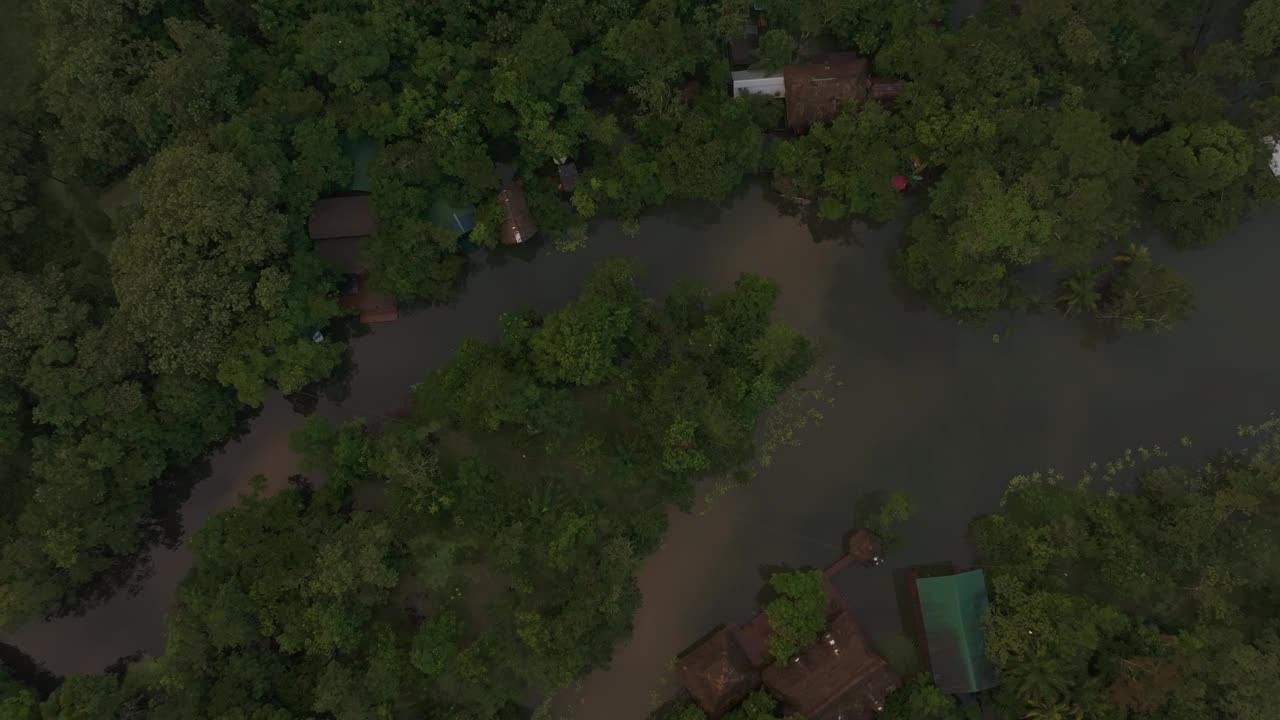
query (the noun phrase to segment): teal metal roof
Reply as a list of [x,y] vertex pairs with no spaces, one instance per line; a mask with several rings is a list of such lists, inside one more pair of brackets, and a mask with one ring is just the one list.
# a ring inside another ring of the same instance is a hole
[[981,569],[957,574],[917,579],[916,583],[934,681],[938,688],[949,693],[972,693],[999,685],[998,673],[985,654],[984,620],[989,611],[989,607],[985,576]]

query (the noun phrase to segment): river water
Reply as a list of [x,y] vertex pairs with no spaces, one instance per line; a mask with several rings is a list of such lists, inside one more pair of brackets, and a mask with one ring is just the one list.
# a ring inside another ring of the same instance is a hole
[[[1280,400],[1280,337],[1269,312],[1280,298],[1273,270],[1280,265],[1280,208],[1256,217],[1215,248],[1187,253],[1161,252],[1197,287],[1199,309],[1188,323],[1166,334],[1126,337],[1115,343],[1087,343],[1078,324],[1052,317],[1021,317],[1012,328],[970,329],[903,299],[888,264],[902,225],[857,230],[841,241],[817,243],[797,219],[779,214],[760,187],[746,186],[721,210],[674,210],[642,221],[639,237],[627,239],[616,224],[602,225],[585,249],[572,253],[526,249],[472,275],[456,304],[419,310],[352,340],[354,372],[346,400],[321,400],[315,411],[334,418],[378,417],[398,407],[424,373],[447,362],[460,338],[497,336],[499,314],[522,306],[550,310],[574,298],[580,282],[600,259],[622,255],[637,262],[641,287],[658,296],[686,277],[723,289],[745,270],[770,275],[782,285],[778,317],[819,341],[842,384],[822,422],[804,433],[802,447],[782,451],[756,479],[691,514],[674,513],[664,546],[645,562],[640,582],[644,597],[632,639],[618,646],[611,668],[590,675],[557,698],[555,714],[590,720],[639,718],[674,691],[670,661],[714,625],[752,615],[765,569],[778,566],[823,567],[840,555],[840,539],[854,521],[854,505],[868,490],[905,489],[914,495],[920,510],[904,529],[904,540],[884,569],[845,571],[836,581],[872,632],[893,630],[897,619],[889,568],[909,563],[968,558],[964,527],[977,514],[993,510],[1011,475],[1048,466],[1071,470],[1142,444],[1176,446],[1181,435],[1193,438],[1197,452],[1231,441],[1236,424],[1263,419]],[[5,639],[57,673],[97,672],[123,655],[163,651],[164,614],[191,562],[185,548],[155,550],[152,571],[136,594],[123,593],[82,615],[20,629]],[[287,438],[303,421],[285,399],[271,395],[245,435],[211,456],[212,475],[197,486],[182,510],[187,533],[201,526],[213,512],[234,505],[257,473],[279,486],[297,469]]]

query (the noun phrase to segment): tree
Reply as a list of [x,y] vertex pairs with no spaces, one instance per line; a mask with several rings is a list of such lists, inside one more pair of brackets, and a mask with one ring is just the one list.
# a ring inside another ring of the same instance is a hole
[[777,662],[787,663],[802,650],[814,641],[825,626],[825,613],[829,600],[824,589],[824,580],[821,571],[775,573],[770,579],[769,584],[780,596],[766,605],[765,612],[769,619],[770,635],[768,646],[770,656]]
[[1141,156],[1141,175],[1144,187],[1157,201],[1155,220],[1182,244],[1202,244],[1218,239],[1226,228],[1237,222],[1243,211],[1242,203],[1237,200],[1244,188],[1243,180],[1254,160],[1255,147],[1242,130],[1225,121],[1210,125],[1178,126],[1143,144]]
[[977,520],[972,530],[994,591],[986,648],[1005,679],[994,699],[1003,713],[1034,717],[1266,717],[1275,646],[1275,626],[1256,600],[1267,595],[1275,565],[1268,558],[1272,524],[1267,515],[1277,498],[1266,480],[1274,471],[1280,443],[1276,422],[1242,430],[1255,444],[1243,453],[1220,453],[1198,469],[1155,464],[1139,469],[1131,490],[1097,493],[1089,476],[1073,484],[1052,473],[1014,479],[1000,512]]
[[796,42],[788,31],[780,29],[771,29],[760,36],[759,45],[755,52],[755,65],[765,70],[772,71],[780,70],[791,62],[796,50]]
[[1097,316],[1125,330],[1132,331],[1169,329],[1186,318],[1194,308],[1194,295],[1189,283],[1172,269],[1154,262],[1146,248],[1142,247],[1132,253],[1118,257],[1107,288],[1097,309]]

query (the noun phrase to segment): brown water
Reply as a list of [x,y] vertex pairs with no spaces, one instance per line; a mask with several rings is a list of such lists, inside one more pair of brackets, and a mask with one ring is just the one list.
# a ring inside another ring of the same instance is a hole
[[[845,384],[822,424],[805,434],[802,448],[785,450],[750,485],[732,490],[698,515],[675,514],[663,548],[645,561],[640,584],[646,600],[636,617],[634,637],[618,647],[611,668],[592,674],[557,700],[556,709],[582,720],[639,718],[675,688],[668,669],[674,656],[718,622],[745,619],[753,612],[763,567],[825,565],[838,555],[841,536],[854,522],[854,503],[869,490],[903,488],[913,493],[920,507],[886,569],[846,571],[837,581],[872,631],[891,629],[897,621],[888,572],[893,565],[968,557],[963,531],[973,515],[993,510],[1010,476],[1054,464],[1066,470],[1144,443],[1174,446],[1184,433],[1202,450],[1229,441],[1235,425],[1264,418],[1280,400],[1280,341],[1269,311],[1280,297],[1273,270],[1280,262],[1280,209],[1260,216],[1213,249],[1169,256],[1197,284],[1200,308],[1189,323],[1167,334],[1134,337],[1088,349],[1076,324],[1054,318],[1024,318],[994,343],[991,331],[961,327],[929,310],[903,308],[887,262],[900,228],[856,232],[850,242],[817,244],[795,219],[779,215],[757,187],[743,190],[722,212],[673,212],[643,221],[639,238],[627,239],[614,224],[602,227],[585,250],[565,255],[544,248],[535,260],[507,257],[505,264],[474,273],[456,305],[420,310],[353,341],[355,371],[347,401],[321,401],[317,411],[331,417],[379,416],[399,405],[424,372],[447,362],[459,338],[496,336],[499,313],[525,305],[549,310],[573,298],[580,282],[599,259],[622,255],[638,262],[642,287],[658,296],[686,277],[724,288],[743,270],[768,274],[784,288],[778,316],[823,343],[828,361]],[[160,550],[139,595],[121,595],[86,614],[21,629],[7,639],[57,673],[98,671],[124,654],[163,651],[163,616],[191,562],[185,550]],[[211,513],[234,504],[255,473],[279,485],[297,469],[286,439],[302,420],[281,397],[272,396],[243,439],[213,455],[211,478],[197,486],[183,513],[187,531],[200,527]]]

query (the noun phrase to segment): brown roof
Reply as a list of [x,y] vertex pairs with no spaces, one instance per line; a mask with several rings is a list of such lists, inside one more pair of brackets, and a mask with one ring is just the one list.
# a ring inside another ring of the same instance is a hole
[[339,297],[339,306],[344,309],[356,308],[360,311],[360,320],[366,324],[390,321],[398,319],[398,310],[394,299],[388,295],[374,292],[369,288],[367,275],[362,274],[357,277],[357,291],[345,293]]
[[892,104],[905,89],[905,82],[899,80],[887,78],[873,78],[870,83],[870,96],[879,101],[888,104]]
[[834,118],[842,101],[866,99],[868,89],[868,61],[854,53],[845,52],[829,54],[821,62],[786,66],[783,70],[786,104],[787,124],[793,130],[802,130],[817,122],[830,120]]
[[852,534],[849,538],[847,546],[847,552],[854,562],[865,564],[870,562],[882,553],[882,545],[880,538],[874,533],[866,529],[860,529]]
[[760,679],[734,635],[728,628],[722,627],[684,656],[681,662],[681,673],[684,684],[694,701],[710,716],[716,717],[739,703],[759,685]]
[[886,663],[868,647],[861,630],[848,614],[841,612],[829,622],[827,630],[817,641],[805,649],[794,662],[776,663],[763,671],[763,681],[770,692],[782,700],[790,710],[801,714],[810,720],[872,720],[888,691],[898,684],[898,679],[888,668]]
[[522,188],[519,182],[514,182],[506,186],[499,194],[499,200],[505,211],[505,217],[501,229],[501,243],[506,244],[518,244],[526,241],[537,233],[537,227],[529,211]]
[[338,269],[346,273],[358,274],[366,270],[360,256],[360,247],[365,238],[348,236],[348,237],[323,238],[319,239],[314,243],[316,251],[320,256]]
[[307,225],[309,236],[314,240],[369,236],[376,231],[369,194],[351,194],[320,199],[315,203]]

